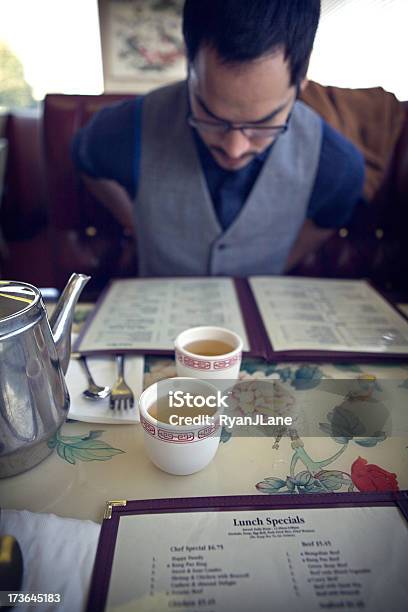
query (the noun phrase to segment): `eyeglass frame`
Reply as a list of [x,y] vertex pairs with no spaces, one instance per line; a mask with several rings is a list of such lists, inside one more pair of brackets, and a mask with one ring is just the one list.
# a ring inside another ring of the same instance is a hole
[[[239,130],[248,140],[269,138],[271,137],[276,138],[284,133],[288,130],[292,111],[289,114],[285,123],[285,124],[273,126],[258,126],[251,124],[239,124],[225,120],[211,121],[199,119],[190,111],[187,116],[187,121],[190,126],[196,129],[201,129],[208,132],[224,135],[232,131]],[[255,132],[251,134],[246,131]]]

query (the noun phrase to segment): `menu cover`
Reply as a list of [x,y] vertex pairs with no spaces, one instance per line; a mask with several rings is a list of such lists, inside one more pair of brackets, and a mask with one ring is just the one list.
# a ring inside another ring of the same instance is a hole
[[199,325],[211,325],[230,328],[242,337],[246,354],[270,360],[327,360],[351,358],[356,359],[408,359],[408,324],[407,319],[365,281],[260,276],[247,279],[234,279],[222,277],[184,278],[125,279],[113,281],[102,295],[75,345],[75,350],[85,354],[94,354],[111,352],[165,354],[173,351],[175,337],[183,330]]
[[123,612],[132,610],[158,612],[165,610],[201,610],[209,612],[289,610],[303,612],[340,609],[398,612],[408,609],[408,584],[406,577],[408,554],[408,491],[384,493],[355,493],[313,494],[298,496],[240,496],[108,502],[99,540],[87,608],[87,612]]

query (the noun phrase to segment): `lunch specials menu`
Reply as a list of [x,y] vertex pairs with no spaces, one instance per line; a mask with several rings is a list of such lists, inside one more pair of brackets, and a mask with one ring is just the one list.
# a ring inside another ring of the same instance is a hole
[[119,523],[106,609],[117,612],[131,611],[198,610],[205,612],[255,611],[260,612],[280,611],[353,610],[400,612],[408,609],[408,584],[406,571],[408,558],[408,525],[397,506],[372,507],[240,510],[130,515],[124,515]]
[[84,328],[74,350],[89,354],[110,351],[171,352],[174,347],[174,340],[180,332],[191,327],[202,325],[225,327],[239,334],[243,340],[244,350],[255,356],[271,359],[287,356],[292,357],[307,357],[351,353],[355,355],[359,353],[386,356],[408,357],[408,321],[365,281],[352,281],[263,276],[246,279],[214,278],[129,279],[114,281],[98,303],[94,313]]

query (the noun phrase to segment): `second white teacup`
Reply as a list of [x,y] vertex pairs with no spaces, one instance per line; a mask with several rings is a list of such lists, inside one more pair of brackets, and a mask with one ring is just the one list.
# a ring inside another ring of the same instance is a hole
[[234,332],[224,328],[212,326],[201,326],[188,329],[179,334],[175,341],[175,348],[176,368],[178,376],[221,381],[233,381],[238,379],[242,357],[243,343],[239,335]]

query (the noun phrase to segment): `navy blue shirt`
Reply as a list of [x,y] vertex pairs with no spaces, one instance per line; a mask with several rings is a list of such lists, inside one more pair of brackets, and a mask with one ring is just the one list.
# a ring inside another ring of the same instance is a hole
[[[141,140],[141,113],[143,97],[133,100],[127,100],[105,108],[98,112],[85,127],[80,130],[73,141],[73,158],[78,169],[91,177],[115,180],[125,188],[133,200],[137,193]],[[351,216],[355,205],[361,200],[364,180],[364,159],[356,147],[322,119],[322,141],[319,164],[314,185],[307,210],[307,217],[322,227],[340,227],[347,223]],[[202,167],[219,221],[224,230],[231,224],[243,206],[269,153],[271,147],[258,156],[243,168],[236,171],[227,171],[218,166],[211,154],[194,130],[195,141]]]

